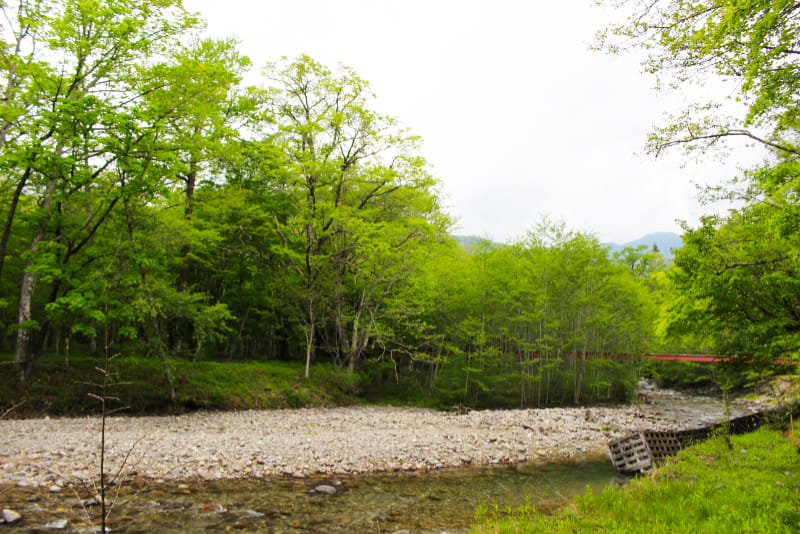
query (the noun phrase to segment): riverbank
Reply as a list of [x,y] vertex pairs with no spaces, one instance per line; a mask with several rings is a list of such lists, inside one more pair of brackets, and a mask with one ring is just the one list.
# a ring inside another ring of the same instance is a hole
[[567,534],[578,532],[598,532],[667,534],[678,532],[726,533],[735,532],[772,533],[796,533],[800,518],[800,473],[797,468],[798,444],[795,434],[761,428],[753,433],[711,439],[684,450],[648,476],[634,479],[625,487],[589,492],[552,514],[540,514],[531,507],[518,507],[510,513],[499,514],[487,508],[469,532],[500,534],[526,533]]
[[[178,416],[110,417],[106,429],[106,472],[159,481],[179,481],[254,478],[278,475],[301,477],[317,474],[342,475],[387,471],[426,470],[453,467],[503,464],[572,457],[588,453],[605,453],[607,441],[642,428],[661,430],[682,429],[720,421],[725,415],[725,406],[719,399],[690,397],[670,391],[646,390],[646,402],[632,406],[478,411],[461,414],[424,409],[389,407],[361,407],[225,412],[196,412]],[[97,417],[0,420],[0,484],[61,488],[96,477],[99,464],[100,421]],[[762,407],[758,402],[738,401],[733,406],[736,415],[754,412]]]

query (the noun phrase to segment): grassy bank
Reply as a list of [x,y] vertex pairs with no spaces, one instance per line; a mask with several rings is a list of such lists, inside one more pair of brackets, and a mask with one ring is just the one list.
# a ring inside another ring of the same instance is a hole
[[[432,367],[425,364],[401,366],[381,360],[368,362],[357,374],[327,362],[313,364],[310,379],[304,379],[304,368],[300,362],[266,361],[234,361],[218,362],[169,359],[169,366],[177,401],[170,403],[163,365],[159,359],[128,356],[111,359],[111,371],[115,382],[110,395],[120,398],[119,405],[128,407],[128,413],[152,413],[198,409],[230,410],[344,405],[358,403],[397,404],[449,409],[458,406],[480,409],[494,408],[544,407],[620,403],[628,402],[634,397],[637,375],[635,363],[602,359],[566,359],[519,361],[512,356],[484,356],[477,364],[474,354],[471,360],[453,357]],[[68,365],[56,355],[43,357],[31,379],[22,384],[8,354],[0,355],[0,414],[22,402],[14,411],[14,415],[79,415],[98,412],[99,403],[88,394],[97,391],[90,383],[100,381],[101,376],[95,367],[103,365],[102,359],[85,355],[71,358]]]
[[[355,395],[357,378],[347,371],[331,365],[316,365],[309,380],[303,379],[303,369],[300,364],[283,362],[193,362],[172,359],[169,364],[175,387],[176,403],[170,403],[161,362],[153,359],[126,357],[112,360],[111,369],[115,383],[108,392],[119,399],[114,405],[126,408],[126,413],[155,413],[178,410],[206,409],[235,410],[240,409],[295,408],[309,406],[332,406],[360,402]],[[31,380],[22,384],[10,362],[10,355],[0,359],[0,414],[16,404],[13,415],[79,415],[99,412],[99,402],[88,394],[98,391],[93,384],[101,379],[95,367],[101,363],[95,358],[72,358],[67,367],[60,359],[46,358]]]
[[576,499],[572,505],[551,515],[538,514],[534,508],[500,511],[482,511],[472,532],[477,534],[570,533],[604,532],[609,533],[720,533],[796,533],[800,527],[800,455],[793,434],[763,429],[753,433],[729,438],[718,437],[685,450],[652,474],[634,480],[624,488],[611,487],[598,494],[589,493]]

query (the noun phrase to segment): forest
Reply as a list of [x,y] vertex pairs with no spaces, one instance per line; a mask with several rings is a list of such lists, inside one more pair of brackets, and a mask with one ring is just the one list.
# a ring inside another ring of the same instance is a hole
[[[421,155],[421,140],[375,109],[369,83],[344,66],[328,67],[309,57],[281,58],[263,67],[260,86],[245,86],[241,79],[252,66],[233,41],[204,38],[202,21],[175,0],[23,0],[3,4],[0,124],[0,343],[21,383],[45,371],[38,365],[47,353],[67,365],[76,355],[145,357],[157,362],[168,400],[175,402],[174,362],[295,362],[306,379],[322,364],[361,375],[364,390],[371,384],[440,395],[447,404],[545,406],[626,399],[635,386],[635,365],[622,357],[664,350],[701,351],[760,361],[796,358],[800,318],[796,124],[794,82],[776,76],[767,61],[746,88],[756,92],[748,120],[777,125],[767,140],[774,159],[747,173],[743,207],[725,216],[707,216],[698,228],[685,227],[684,244],[672,263],[648,246],[611,254],[595,237],[544,217],[521,239],[500,245],[485,240],[464,249],[451,235],[454,222],[442,205],[438,181]],[[698,134],[686,140],[677,126],[652,139],[654,149],[739,134],[739,130]],[[770,107],[765,99],[778,92],[788,99]]]

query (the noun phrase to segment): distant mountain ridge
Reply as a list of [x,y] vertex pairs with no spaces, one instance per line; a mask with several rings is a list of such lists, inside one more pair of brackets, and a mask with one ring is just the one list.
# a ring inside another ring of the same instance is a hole
[[451,235],[452,238],[464,248],[468,249],[472,247],[481,241],[486,239],[478,236],[470,235],[465,236],[459,235]]
[[[680,235],[672,232],[657,232],[647,234],[642,237],[632,241],[620,244],[609,242],[601,244],[609,248],[611,253],[620,251],[626,248],[635,248],[641,245],[645,245],[649,248],[652,248],[654,244],[662,254],[669,260],[673,257],[673,249],[681,248],[683,244]],[[452,237],[467,250],[483,239],[477,236],[469,236],[453,235]],[[495,243],[498,247],[503,245]]]
[[682,247],[683,243],[680,235],[672,232],[655,232],[646,235],[633,241],[621,244],[613,243],[603,243],[603,245],[609,247],[611,252],[617,252],[627,248],[635,248],[641,245],[646,245],[649,249],[655,245],[664,256],[670,260],[673,256],[673,249],[677,249]]

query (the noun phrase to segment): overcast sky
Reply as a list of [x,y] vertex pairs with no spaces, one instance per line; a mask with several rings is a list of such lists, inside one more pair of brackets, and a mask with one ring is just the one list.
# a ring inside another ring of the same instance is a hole
[[208,24],[208,36],[239,38],[241,50],[253,60],[256,75],[265,62],[306,54],[332,68],[342,62],[370,82],[375,95],[374,110],[398,118],[403,125],[424,139],[423,153],[442,185],[445,207],[459,221],[453,233],[483,236],[504,242],[521,236],[545,216],[566,223],[570,229],[595,233],[603,241],[626,242],[655,231],[680,231],[676,219],[694,222],[709,209],[698,205],[694,183],[718,182],[737,173],[740,163],[733,159],[680,166],[686,159],[677,153],[656,160],[640,150],[651,127],[663,122],[663,113],[688,101],[685,94],[662,95],[652,90],[654,79],[642,73],[637,59],[630,55],[614,57],[587,49],[596,31],[620,14],[594,6],[592,0],[531,1],[527,0],[183,0],[188,10],[200,12]]

